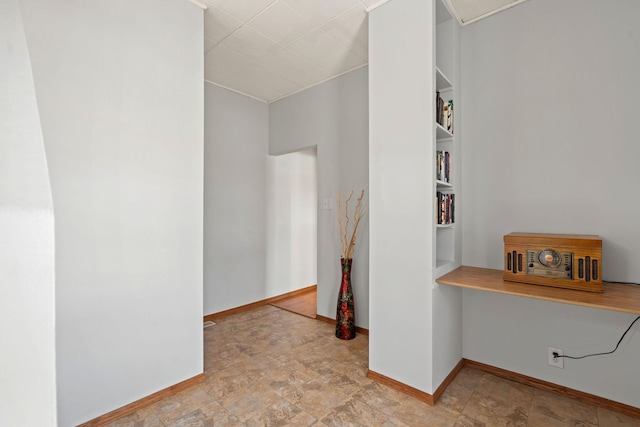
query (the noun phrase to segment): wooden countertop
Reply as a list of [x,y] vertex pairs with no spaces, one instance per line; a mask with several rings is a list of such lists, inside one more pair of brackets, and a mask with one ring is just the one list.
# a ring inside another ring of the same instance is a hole
[[617,283],[603,282],[604,293],[597,293],[557,288],[513,282],[503,281],[503,271],[483,268],[463,266],[437,279],[437,283],[479,290],[506,294],[601,309],[636,314],[640,314],[640,286]]

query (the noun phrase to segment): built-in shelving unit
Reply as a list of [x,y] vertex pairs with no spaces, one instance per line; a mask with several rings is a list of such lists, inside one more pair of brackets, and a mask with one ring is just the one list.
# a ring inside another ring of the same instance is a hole
[[[449,173],[446,180],[441,179],[438,175],[440,167],[436,165],[434,208],[437,214],[434,226],[435,246],[435,278],[452,270],[460,265],[459,234],[458,217],[460,200],[459,181],[460,159],[459,140],[456,134],[455,125],[448,129],[437,121],[438,110],[437,106],[435,107],[433,149],[435,162],[438,162],[437,152],[448,152]],[[459,97],[455,87],[456,76],[455,57],[456,44],[453,39],[455,21],[442,0],[436,0],[436,49],[434,73],[435,90],[433,94],[434,102],[437,104],[436,92],[445,103],[452,101],[454,108],[453,120],[455,124]],[[443,195],[454,198],[453,205],[454,210],[452,223],[443,223],[438,217],[440,200],[438,195]]]
[[[369,109],[371,119],[369,123],[369,212],[370,216],[369,311],[369,327],[377,333],[370,338],[370,376],[375,379],[383,376],[398,382],[422,396],[434,393],[456,366],[462,356],[461,289],[435,284],[435,278],[460,266],[460,218],[456,216],[454,224],[437,224],[436,192],[455,192],[456,198],[460,195],[460,128],[454,128],[452,132],[436,125],[436,90],[458,103],[460,83],[460,28],[447,9],[448,0],[393,0],[369,13]],[[446,151],[452,161],[449,174],[438,174],[436,160]],[[403,306],[401,311],[426,320],[413,323],[389,308],[390,303]],[[402,23],[402,31],[398,31],[398,23]]]

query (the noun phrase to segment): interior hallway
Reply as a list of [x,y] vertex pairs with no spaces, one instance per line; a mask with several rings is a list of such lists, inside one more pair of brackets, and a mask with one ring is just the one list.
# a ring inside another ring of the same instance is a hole
[[129,416],[111,423],[110,427],[247,426],[321,425],[332,426],[457,426],[568,426],[603,427],[626,426],[640,427],[640,420],[507,380],[465,367],[450,385],[436,406],[431,406],[367,378],[368,360],[368,337],[360,334],[352,341],[342,341],[335,338],[333,325],[266,305],[253,310],[218,319],[215,326],[204,329],[206,382],[144,408]]

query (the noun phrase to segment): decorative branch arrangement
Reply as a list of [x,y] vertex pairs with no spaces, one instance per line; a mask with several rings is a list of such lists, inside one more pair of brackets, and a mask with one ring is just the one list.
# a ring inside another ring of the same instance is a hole
[[349,238],[349,225],[350,221],[349,210],[349,204],[355,192],[352,191],[346,199],[344,203],[344,213],[342,210],[342,194],[339,190],[337,203],[338,219],[340,231],[341,247],[341,258],[346,259],[351,259],[355,248],[355,243],[359,224],[365,213],[361,211],[365,191],[363,189],[359,198],[358,197],[352,219],[353,219],[352,230]]

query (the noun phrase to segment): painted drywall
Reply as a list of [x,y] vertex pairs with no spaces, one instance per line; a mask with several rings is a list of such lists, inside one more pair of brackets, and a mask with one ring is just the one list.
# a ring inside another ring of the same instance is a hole
[[281,295],[299,289],[317,284],[317,171],[316,148],[298,152],[277,156],[268,156],[266,170],[266,297]]
[[2,369],[0,384],[0,426],[51,426],[56,424],[54,233],[53,204],[29,55],[19,5],[16,0],[0,2],[0,128],[0,283],[0,365]]
[[[335,319],[337,295],[341,276],[340,267],[340,245],[336,206],[338,190],[345,192],[366,190],[365,208],[368,204],[368,86],[367,68],[362,68],[276,102],[269,104],[269,155],[280,155],[313,147],[317,148],[318,200],[329,199],[333,202],[334,209],[317,209],[317,258],[318,314]],[[369,328],[369,237],[368,216],[362,221],[353,258],[352,284],[354,291],[356,323],[360,327]]]
[[373,10],[369,15],[369,106],[370,139],[369,158],[371,247],[370,252],[370,317],[369,366],[371,370],[428,393],[433,393],[432,310],[434,208],[434,161],[433,140],[435,133],[431,119],[435,114],[432,100],[435,95],[434,81],[424,77],[434,75],[434,26],[424,24],[434,22],[435,4],[419,0],[395,0]]
[[[463,264],[502,269],[503,235],[515,231],[596,234],[603,238],[603,276],[605,280],[640,282],[640,228],[636,225],[640,214],[640,200],[636,196],[640,173],[637,162],[640,157],[640,122],[637,118],[637,102],[640,97],[640,24],[640,2],[623,0],[612,3],[595,0],[532,0],[462,29],[463,129],[464,133],[463,182],[464,187]],[[611,350],[634,316],[630,315],[465,290],[463,295],[464,315],[463,356],[634,406],[640,408],[640,370],[636,369],[640,346],[638,331],[630,332],[620,350],[615,355],[566,362],[563,371],[546,365],[547,346],[556,346],[574,355]]]
[[267,104],[205,82],[205,164],[204,287],[204,314],[212,314],[265,299],[266,273],[266,166],[268,147],[268,122],[269,112]]
[[58,421],[60,426],[77,425],[203,372],[202,312],[203,208],[203,103],[202,10],[190,3],[172,0],[59,1],[25,0],[21,3],[49,167],[56,221],[56,334]]

